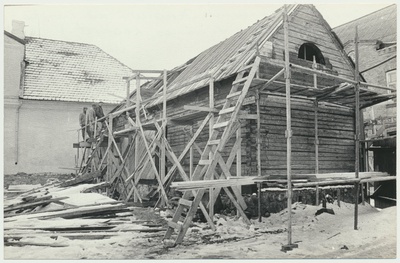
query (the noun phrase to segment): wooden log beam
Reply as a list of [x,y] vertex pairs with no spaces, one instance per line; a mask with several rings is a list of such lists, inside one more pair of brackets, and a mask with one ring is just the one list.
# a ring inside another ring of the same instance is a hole
[[205,112],[218,113],[219,111],[217,109],[209,107],[205,107],[189,105],[184,105],[184,109],[187,110],[200,111]]

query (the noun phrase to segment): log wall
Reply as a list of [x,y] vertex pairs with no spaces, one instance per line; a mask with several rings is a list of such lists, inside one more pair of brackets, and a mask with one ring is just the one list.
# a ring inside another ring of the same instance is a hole
[[[341,172],[354,171],[354,162],[355,158],[354,149],[354,112],[349,109],[321,105],[318,110],[319,161],[319,169],[320,173],[327,172]],[[280,96],[262,95],[260,108],[261,112],[262,158],[262,168],[263,174],[270,175],[286,175],[286,140],[285,136],[286,124],[286,111],[285,98]],[[293,173],[315,173],[315,137],[314,109],[312,101],[292,101],[292,130],[293,134],[292,141],[292,167]],[[256,165],[256,160],[251,153],[251,166]],[[255,128],[256,124],[251,122],[251,126]],[[256,141],[252,137],[251,141]]]

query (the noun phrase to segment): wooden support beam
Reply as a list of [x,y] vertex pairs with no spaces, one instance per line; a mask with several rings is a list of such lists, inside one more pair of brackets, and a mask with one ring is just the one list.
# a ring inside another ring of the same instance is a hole
[[142,125],[140,123],[140,119],[136,121],[139,125],[140,131],[140,135],[141,135],[144,142],[145,149],[148,156],[153,170],[155,174],[155,176],[157,180],[158,181],[162,196],[164,198],[164,202],[166,203],[168,202],[168,198],[164,188],[163,185],[163,183],[158,172],[155,164],[153,159],[152,158],[151,150],[150,149],[148,143],[146,139]]
[[[359,157],[360,150],[359,152],[360,142],[360,103],[359,98],[360,88],[359,61],[359,56],[358,47],[359,43],[358,32],[358,26],[356,26],[355,31],[355,42],[354,40],[355,46],[355,83],[356,81],[355,90],[355,146],[355,178],[359,178],[359,167],[360,169],[359,161]],[[357,182],[355,185],[356,189],[354,217],[354,229],[357,230],[358,228],[358,195],[359,185]]]
[[[292,243],[292,198],[291,165],[291,140],[292,136],[291,121],[291,101],[290,96],[291,72],[289,58],[289,30],[288,25],[287,6],[285,5],[283,12],[284,41],[285,53],[285,73],[286,99],[286,127],[287,149],[287,197],[288,219],[288,243],[285,247],[291,247],[297,245]],[[284,247],[281,248],[284,249]]]
[[[164,136],[162,134],[161,140],[164,141],[166,148],[166,154],[169,159],[170,157],[171,162],[175,164],[177,167],[184,181],[189,181],[189,178],[183,168],[168,142]],[[199,205],[206,219],[210,225],[211,227],[215,229],[215,227],[211,218],[208,214],[206,209],[202,203],[199,204]],[[156,122],[155,124],[156,126],[159,131],[161,131],[161,126],[160,128]],[[196,192],[192,190],[193,195],[196,196]],[[163,187],[161,184],[161,188],[159,185],[159,189],[163,189]]]
[[257,129],[256,139],[257,147],[257,176],[261,176],[261,122],[260,103],[260,95],[258,89],[256,92],[256,105]]
[[[353,85],[353,84],[344,83],[343,85],[339,85],[338,87],[331,91],[325,93],[318,96],[317,97],[318,100],[323,100],[333,95],[341,92],[354,86]],[[372,95],[375,96],[377,95]],[[315,73],[314,75],[316,75]]]
[[[194,172],[193,159],[194,158],[193,151],[193,146],[190,147],[189,156],[189,174],[190,180],[192,180],[193,170]],[[190,133],[193,134],[193,126],[190,126]]]
[[[241,146],[242,140],[241,135],[239,138],[238,136],[232,148],[228,158],[226,162],[226,165],[228,169],[228,171],[231,167],[235,158],[235,156],[241,155]],[[221,188],[216,188],[214,192],[213,201],[214,202],[215,202],[220,192]],[[226,178],[223,173],[218,177],[221,178]],[[241,174],[241,164],[240,166],[240,176]],[[240,125],[237,130],[237,132],[240,128]],[[241,159],[241,156],[238,158]]]
[[111,119],[111,117],[116,117],[123,113],[124,113],[131,110],[136,109],[136,105],[132,105],[132,106],[127,107],[129,108],[124,108],[120,110],[113,112],[108,115]]
[[265,83],[260,89],[260,91],[263,91],[265,89],[277,79],[283,75],[285,71],[285,68],[282,69],[274,76]]
[[[112,176],[111,172],[112,162],[112,157],[111,159],[112,151],[112,143],[111,139],[108,139],[108,145],[107,150],[108,154],[107,165],[108,169],[107,170],[106,182],[110,183],[110,180]],[[108,138],[111,138],[113,135],[113,130],[112,132],[113,126],[113,117],[114,116],[110,115],[108,120],[109,124],[108,126],[107,123],[106,125],[107,121],[103,122],[105,123],[107,128],[108,130]],[[106,189],[107,196],[110,196],[109,188]]]
[[[166,134],[167,128],[167,72],[168,71],[164,70],[163,75],[163,99],[162,126],[162,137],[167,136]],[[163,140],[161,141],[160,152],[161,153],[160,160],[160,175],[161,181],[163,181],[166,175],[166,148],[165,141]],[[155,124],[157,124],[156,121]]]
[[[193,144],[204,128],[205,126],[208,122],[211,117],[211,114],[208,114],[201,124],[192,138],[185,147],[184,149],[178,158],[179,162],[182,160],[189,150],[190,148]],[[173,165],[169,171],[164,179],[163,184],[167,181],[174,172],[177,167],[176,165]]]
[[[141,168],[146,166],[149,162],[149,160],[147,154],[140,154],[140,156],[138,152],[137,156],[135,151],[135,163],[138,165],[135,165],[135,169],[129,177],[125,180],[126,182],[134,178],[135,182],[135,186],[136,185],[140,179],[142,173],[139,174],[138,177],[135,177],[137,173]],[[161,138],[161,133],[157,132],[152,141],[149,145],[150,148],[151,146],[151,152],[153,153],[158,145],[155,142]],[[140,139],[138,135],[136,135],[136,143],[135,150],[136,148],[137,150],[140,145]],[[152,157],[153,156],[149,157],[152,158]]]
[[[242,161],[241,150],[242,134],[241,127],[238,127],[237,131],[236,132],[236,140],[235,144],[233,148],[237,148],[236,153],[236,176],[240,177],[242,174],[242,167],[241,165]],[[229,164],[229,160],[231,160],[228,158],[227,164]],[[231,163],[233,162],[232,160]]]
[[[228,179],[233,177],[232,176],[230,173],[228,165],[225,163],[220,153],[221,152],[216,151],[214,155],[214,159],[217,159],[219,165],[223,173],[222,172],[220,177],[224,177]],[[232,190],[236,197],[237,202],[238,202],[243,210],[244,210],[248,207],[247,206],[241,194],[238,190],[237,188],[233,187]],[[236,152],[236,150],[232,149],[235,150],[232,152]]]
[[[108,155],[108,153],[110,149],[110,145],[108,145],[108,146],[99,165],[98,168],[99,171],[103,163]],[[109,178],[108,177],[108,172],[107,175],[106,182]]]
[[[210,109],[214,109],[215,105],[214,98],[214,79],[211,77],[209,85],[209,107]],[[214,190],[213,188],[209,188],[209,214],[210,218],[214,218],[214,202],[213,198],[214,194]],[[214,112],[210,112],[211,118],[210,116],[209,127],[209,140],[211,140],[211,137],[213,132],[213,128],[215,121]],[[210,162],[213,158],[213,154],[210,150],[209,157]],[[211,174],[211,179],[214,179],[215,174]]]
[[319,146],[318,127],[318,100],[315,100],[314,103],[314,118],[315,132],[314,130],[315,136],[315,173],[318,174],[319,172]]
[[262,222],[261,206],[261,187],[262,183],[260,182],[257,183],[258,193],[258,221],[261,222]]
[[[110,138],[115,147],[116,153],[117,151],[118,156],[123,163],[123,158],[116,142],[113,136],[112,135],[107,139],[110,140]],[[132,185],[133,189],[134,187],[135,193],[140,201],[141,203],[141,198],[137,189],[135,185],[133,183]],[[130,173],[126,166],[124,165],[123,167],[127,174],[128,177]],[[111,130],[107,123],[108,122],[104,122],[110,131]],[[109,154],[109,156],[112,156],[112,154]]]
[[126,80],[127,84],[126,93],[126,100],[125,98],[126,102],[125,102],[126,104],[126,108],[128,108],[130,104],[130,80]]
[[[224,190],[228,196],[229,197],[236,208],[239,214],[241,215],[243,220],[249,225],[251,224],[250,220],[247,217],[238,201],[237,202],[234,196],[227,187],[223,187]],[[233,191],[233,188],[232,189]]]

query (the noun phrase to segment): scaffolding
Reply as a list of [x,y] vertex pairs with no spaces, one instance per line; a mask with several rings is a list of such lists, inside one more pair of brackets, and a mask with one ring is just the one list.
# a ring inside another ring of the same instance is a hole
[[[178,157],[174,152],[167,138],[167,128],[169,124],[180,125],[183,119],[167,118],[167,81],[169,72],[165,70],[136,70],[134,75],[126,78],[127,96],[123,107],[110,113],[105,120],[105,131],[101,133],[98,140],[91,143],[91,154],[86,159],[87,167],[91,167],[90,171],[102,171],[107,187],[107,192],[111,197],[118,187],[121,198],[127,202],[133,197],[135,203],[141,203],[147,200],[140,193],[138,185],[143,176],[153,174],[156,180],[156,187],[150,192],[154,196],[159,192],[159,200],[153,205],[164,206],[169,202],[167,191],[178,173],[183,181],[222,180],[232,178],[230,170],[236,158],[236,176],[241,177],[241,119],[251,119],[257,122],[256,142],[257,146],[257,176],[261,178],[260,94],[284,94],[286,103],[286,155],[287,169],[286,173],[288,221],[288,240],[281,250],[288,251],[298,246],[292,242],[292,187],[302,187],[301,183],[294,186],[292,179],[292,133],[291,100],[295,98],[314,102],[315,155],[315,174],[319,174],[319,159],[318,114],[320,102],[337,103],[355,109],[355,130],[354,143],[355,147],[354,180],[336,180],[340,183],[346,182],[354,184],[357,198],[359,194],[360,184],[370,182],[360,179],[360,143],[362,139],[360,119],[360,111],[364,108],[394,98],[397,94],[390,88],[361,81],[359,72],[358,45],[359,41],[356,29],[355,41],[355,64],[354,79],[331,74],[318,69],[314,60],[312,68],[291,63],[289,59],[289,23],[286,7],[282,13],[282,21],[284,32],[284,62],[272,61],[273,65],[281,68],[271,79],[262,79],[258,77],[260,63],[264,58],[256,52],[251,62],[239,69],[222,109],[216,109],[214,99],[215,77],[208,73],[199,78],[182,83],[182,86],[201,80],[209,87],[208,93],[209,99],[208,107],[185,105],[183,109],[196,112],[191,115],[204,118],[197,129],[184,130],[190,139]],[[246,205],[242,197],[240,183],[234,183],[230,185],[218,185],[209,188],[209,199],[207,205],[203,204],[202,199],[209,184],[204,188],[186,191],[179,200],[178,207],[172,220],[168,222],[168,229],[165,235],[166,240],[171,237],[175,230],[178,234],[174,244],[181,243],[197,209],[200,208],[211,228],[216,229],[213,222],[214,204],[220,192],[224,191],[235,206],[238,213],[246,223],[251,224],[244,212]],[[154,97],[142,98],[142,80],[152,80],[162,85],[155,95],[163,99],[158,116],[147,113],[146,103],[152,101]],[[292,72],[299,72],[313,76],[313,83],[309,86],[290,83]],[[249,90],[255,90],[256,115],[241,110]],[[338,80],[342,84],[322,88],[318,87],[318,77]],[[209,138],[203,150],[196,142],[208,124]],[[125,116],[127,124],[123,130],[114,131],[114,120],[120,116]],[[228,157],[225,161],[221,154],[229,139],[235,139]],[[370,91],[368,87],[392,91],[392,94],[378,95]],[[358,229],[358,201],[355,200],[354,229]],[[181,162],[189,153],[189,175],[185,170]],[[193,156],[195,150],[202,156],[196,166]],[[135,79],[135,90],[131,93],[130,84]],[[258,185],[260,193],[262,179],[252,182]],[[158,74],[158,77],[146,77],[146,74]],[[151,139],[145,131],[152,131]],[[217,164],[223,172],[216,171]],[[284,82],[277,80],[284,75]],[[318,190],[318,183],[313,185]],[[81,169],[81,173],[89,171]],[[128,159],[134,159],[133,164]],[[185,215],[182,223],[182,214]]]

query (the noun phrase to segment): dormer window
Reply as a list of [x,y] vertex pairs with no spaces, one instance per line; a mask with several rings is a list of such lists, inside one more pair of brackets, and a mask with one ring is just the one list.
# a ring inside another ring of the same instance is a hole
[[301,45],[298,52],[298,58],[304,59],[309,61],[313,61],[313,57],[315,57],[316,63],[325,65],[325,60],[319,48],[315,45],[311,43],[305,43]]

